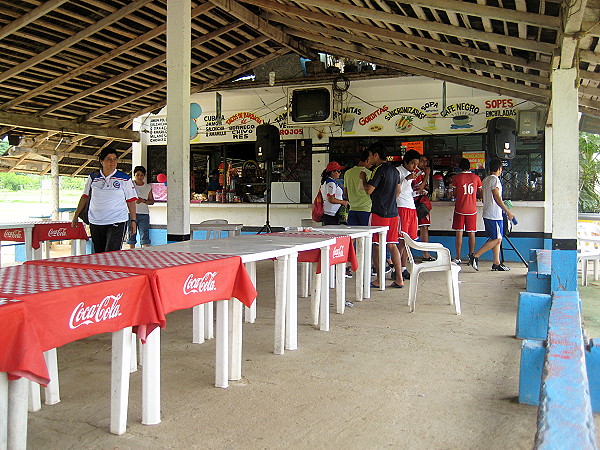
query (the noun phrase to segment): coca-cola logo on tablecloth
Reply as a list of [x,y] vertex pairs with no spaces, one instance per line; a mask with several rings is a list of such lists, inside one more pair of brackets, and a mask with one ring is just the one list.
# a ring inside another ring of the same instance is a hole
[[219,272],[206,272],[203,276],[199,277],[195,277],[193,273],[189,275],[184,283],[183,287],[183,291],[184,295],[188,295],[194,293],[199,293],[213,291],[217,290],[216,285],[216,277]]
[[88,325],[112,319],[116,317],[121,316],[119,300],[122,298],[123,294],[121,293],[117,295],[109,295],[96,304],[86,306],[84,302],[78,304],[73,311],[70,317],[69,326],[72,330],[84,325]]
[[343,257],[344,255],[344,246],[342,245],[338,247],[333,246],[332,255],[334,258]]
[[48,236],[51,237],[66,237],[67,235],[67,229],[66,227],[62,227],[57,229],[52,228],[48,230]]
[[21,229],[8,229],[10,230],[5,230],[3,233],[3,237],[6,239],[23,239],[23,230]]

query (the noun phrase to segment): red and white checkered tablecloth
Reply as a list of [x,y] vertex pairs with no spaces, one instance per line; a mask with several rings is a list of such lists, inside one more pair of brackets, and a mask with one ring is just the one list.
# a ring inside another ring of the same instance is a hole
[[0,297],[0,343],[0,372],[6,372],[11,380],[24,377],[46,386],[50,380],[41,345],[37,329],[31,320],[25,303],[19,300],[4,297]]
[[256,297],[256,290],[239,256],[155,251],[137,249],[32,261],[26,264],[39,265],[47,265],[121,271],[148,275],[157,301],[157,308],[163,317],[170,312],[181,309],[186,309],[207,302],[236,298],[249,307]]
[[[40,246],[40,242],[44,241],[55,240],[89,239],[85,229],[83,223],[79,222],[76,228],[72,227],[70,222],[30,222],[34,224],[32,232],[32,247],[37,250]],[[0,230],[0,241],[24,242],[24,228],[16,227],[14,228]]]
[[[354,248],[352,244],[351,239],[348,235],[329,234],[314,232],[289,232],[270,233],[269,236],[288,237],[296,237],[332,239],[336,239],[336,243],[330,247],[330,265],[334,265],[342,263],[350,262],[352,271],[357,271],[358,264]],[[320,249],[315,249],[299,252],[298,257],[298,262],[319,262],[317,272],[320,273]]]
[[22,300],[26,305],[31,320],[38,332],[41,346],[43,351],[58,347],[72,341],[100,333],[117,331],[129,326],[141,326],[143,330],[152,329],[162,323],[147,276],[132,273],[47,266],[27,264],[0,269],[0,296]]

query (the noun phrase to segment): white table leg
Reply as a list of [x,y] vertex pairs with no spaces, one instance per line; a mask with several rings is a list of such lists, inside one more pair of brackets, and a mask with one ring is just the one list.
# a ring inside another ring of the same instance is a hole
[[221,388],[227,388],[229,379],[228,370],[229,357],[228,356],[228,304],[229,300],[220,300],[215,302],[217,311],[216,313],[217,317],[216,332],[216,343],[215,386]]
[[19,379],[8,382],[8,416],[7,439],[8,443],[7,448],[11,450],[25,450],[27,442],[28,397],[28,380],[24,378]]
[[24,240],[26,260],[29,261],[33,259],[32,237],[32,228],[28,227],[23,229],[24,233]]
[[298,253],[289,255],[287,267],[288,271],[287,277],[288,281],[287,285],[286,320],[285,331],[286,329],[285,349],[290,350],[296,350],[297,348],[298,333],[297,304],[297,279]]
[[160,410],[161,406],[160,391],[161,393],[160,385],[161,381],[160,374],[160,328],[157,327],[147,336],[146,341],[142,346],[144,364],[142,370],[142,424],[147,425],[154,425],[160,423],[161,419]]
[[379,286],[380,284],[379,290],[384,291],[385,289],[385,280],[386,258],[386,252],[387,248],[386,235],[388,233],[381,232],[379,238],[380,245],[379,252]]
[[[355,240],[356,244],[356,255],[358,263],[357,270],[355,274],[355,293],[356,301],[361,302],[364,296],[364,272],[367,266],[365,259],[365,237],[362,237]],[[368,267],[370,268],[370,264]]]
[[274,339],[274,354],[280,355],[284,353],[285,339],[285,321],[287,297],[287,289],[286,285],[287,281],[287,267],[289,263],[289,256],[283,256],[277,258],[275,262],[275,298],[276,302],[275,307],[275,322],[274,326],[275,330]]
[[336,309],[337,314],[343,314],[345,310],[345,270],[346,266],[345,263],[335,264],[335,271],[336,275],[335,280]]
[[317,264],[313,262],[312,275],[313,282],[312,280],[311,309],[311,324],[316,327],[319,323],[320,302],[321,296],[321,274],[317,272]]
[[205,304],[195,305],[192,309],[193,323],[193,337],[192,342],[196,344],[200,344],[205,342]]
[[56,347],[55,348],[44,352],[44,356],[50,377],[50,381],[45,389],[45,404],[49,405],[53,405],[60,402],[59,378]]
[[43,243],[44,255],[45,259],[49,259],[50,257],[51,242],[50,241],[46,241]]
[[205,330],[205,338],[210,339],[214,338],[214,316],[213,301],[205,304],[204,312]]
[[319,321],[320,321],[320,330],[325,331],[329,331],[329,259],[329,246],[321,248],[321,297]]
[[334,289],[336,286],[335,279],[336,281],[336,273],[334,265],[329,268],[329,287],[330,289]]
[[371,296],[371,289],[370,287],[371,283],[372,261],[372,234],[371,234],[365,238],[365,254],[364,256],[365,262],[363,274],[363,298],[368,300]]
[[4,372],[0,372],[0,449],[7,449],[8,441],[8,374]]
[[28,408],[29,412],[36,412],[41,410],[41,387],[39,384],[29,380],[28,387]]
[[[129,369],[131,346],[131,326],[112,333],[112,356],[111,399],[111,417],[110,432],[117,435],[121,435],[126,432],[129,385]],[[144,361],[145,365],[148,361]]]
[[[245,307],[244,312],[245,323],[254,323],[256,319],[257,298],[250,307]],[[253,284],[256,288],[256,262],[249,262],[245,264],[246,269]]]
[[242,377],[242,342],[243,304],[233,297],[229,303],[229,321],[230,325],[229,330],[229,380],[240,380]]
[[130,373],[132,373],[137,372],[138,368],[137,357],[137,335],[134,333],[132,333],[132,342],[130,364]]
[[310,263],[306,262],[299,263],[300,267],[300,291],[299,296],[302,298],[307,298],[309,295],[309,288],[310,284],[309,280],[310,274]]

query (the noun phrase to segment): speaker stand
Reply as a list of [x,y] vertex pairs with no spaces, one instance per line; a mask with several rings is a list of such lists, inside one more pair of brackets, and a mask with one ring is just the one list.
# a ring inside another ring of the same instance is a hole
[[272,161],[266,159],[265,163],[266,177],[266,186],[267,186],[266,190],[267,194],[266,199],[266,222],[257,234],[266,233],[271,233],[272,231],[269,221],[269,212],[271,200],[271,179],[272,165]]

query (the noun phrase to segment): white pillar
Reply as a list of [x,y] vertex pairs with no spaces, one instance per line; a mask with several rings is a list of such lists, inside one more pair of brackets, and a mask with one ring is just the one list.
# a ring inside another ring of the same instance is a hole
[[546,168],[544,176],[545,196],[544,221],[544,233],[547,237],[552,235],[552,214],[553,212],[552,207],[553,177],[551,176],[552,160],[553,162],[552,154],[553,150],[552,143],[552,127],[546,125],[544,134],[545,146],[545,166]]
[[167,3],[167,156],[167,175],[168,191],[167,214],[167,240],[177,241],[189,240],[190,230],[190,193],[189,178],[190,150],[189,146],[190,136],[190,82],[191,60],[191,0],[172,0]]
[[52,220],[59,220],[59,215],[58,211],[59,205],[59,176],[58,155],[50,155],[51,163],[51,182],[52,204]]
[[577,69],[571,69],[556,69],[552,71],[552,164],[551,175],[554,180],[569,180],[567,190],[564,183],[553,183],[552,188],[552,249],[576,250],[576,237],[578,206],[577,198],[579,174],[578,92],[575,85],[577,77]]

